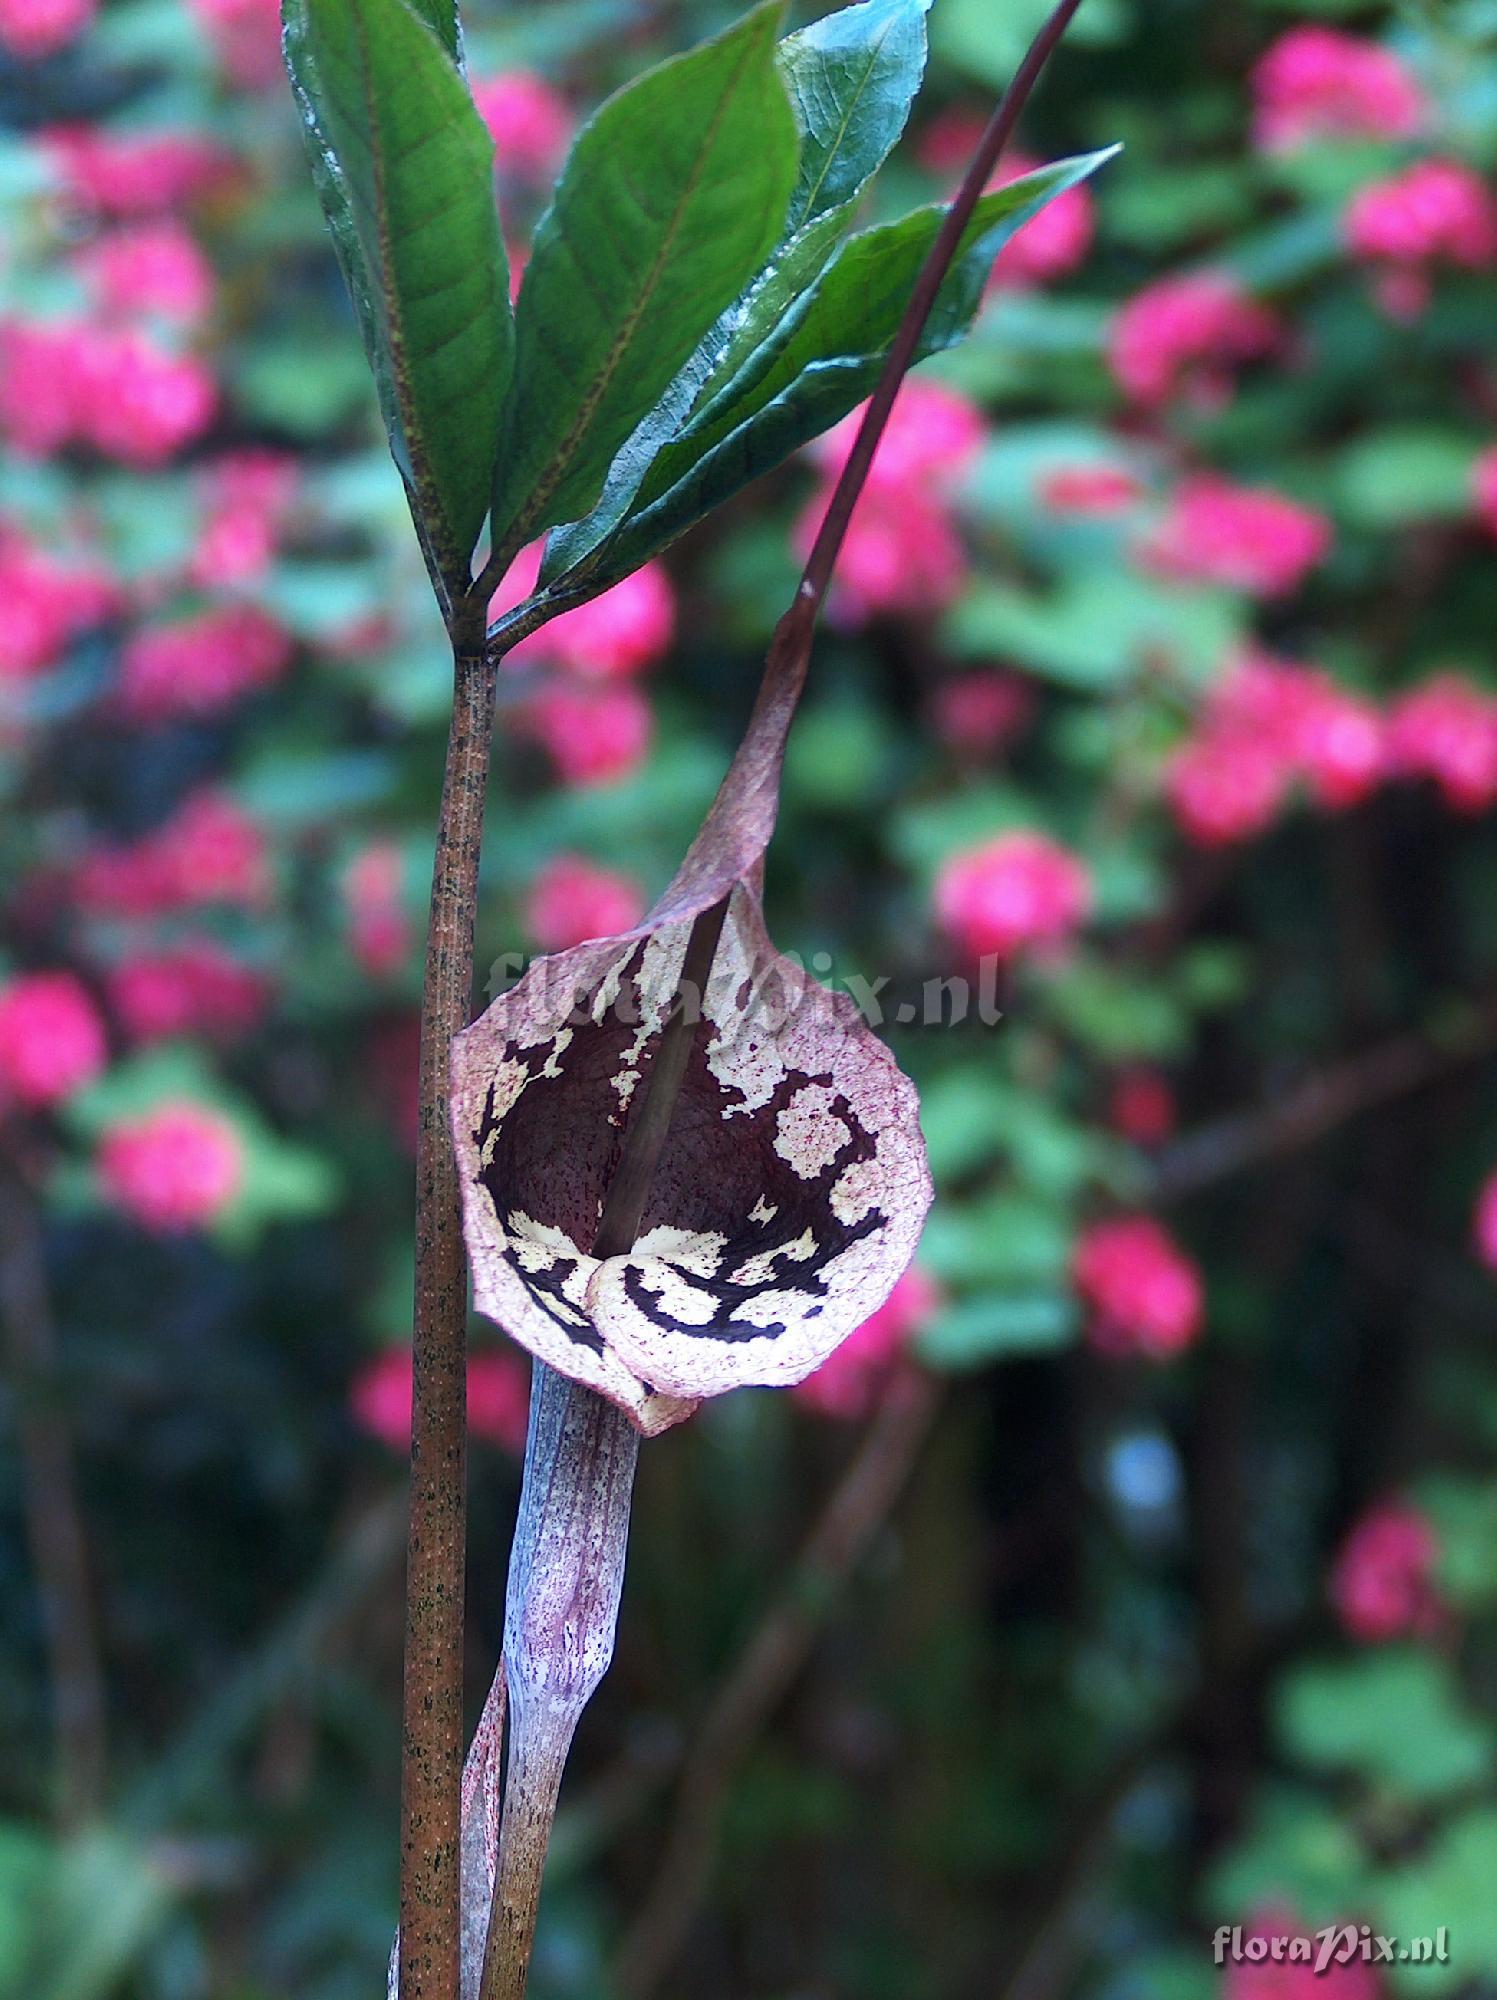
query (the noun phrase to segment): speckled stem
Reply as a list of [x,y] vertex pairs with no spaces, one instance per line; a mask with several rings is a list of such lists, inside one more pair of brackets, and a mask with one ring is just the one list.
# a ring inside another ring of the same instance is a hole
[[436,848],[421,1016],[420,1117],[417,1159],[413,1417],[403,1724],[399,1956],[401,2000],[459,2000],[459,1826],[463,1736],[462,1687],[466,1481],[466,1263],[448,1113],[451,1039],[470,1020],[479,864],[496,686],[496,663],[485,655],[481,604],[471,629],[454,628],[454,696]]
[[563,1769],[578,1720],[612,1660],[640,1435],[620,1409],[539,1362],[535,1365],[520,1511],[511,1556],[506,1606],[505,1659],[510,1705],[510,1745],[498,1874],[484,1966],[482,2000],[523,2000],[533,1944],[541,1881]]

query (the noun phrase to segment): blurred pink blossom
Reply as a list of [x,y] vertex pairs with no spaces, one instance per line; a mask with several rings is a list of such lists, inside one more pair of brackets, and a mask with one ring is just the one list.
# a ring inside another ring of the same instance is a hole
[[410,960],[415,944],[415,935],[404,897],[405,861],[399,846],[394,841],[378,840],[364,845],[344,868],[340,884],[347,917],[350,949],[357,963],[370,977],[389,978]]
[[1033,712],[1034,698],[1030,685],[1017,674],[993,668],[977,668],[938,681],[930,697],[931,718],[936,737],[956,756],[985,759],[996,755],[1022,731]]
[[1491,1269],[1497,1272],[1497,1169],[1483,1183],[1478,1194],[1473,1224],[1473,1234],[1478,1257]]
[[964,960],[974,961],[990,955],[1007,960],[1033,947],[1053,947],[1068,941],[1089,914],[1094,891],[1088,870],[1079,858],[1044,834],[1023,830],[1001,834],[980,846],[955,855],[943,864],[935,886],[936,917]]
[[475,104],[495,143],[496,161],[500,170],[537,183],[547,182],[561,165],[569,147],[574,124],[572,113],[564,98],[534,72],[515,69],[486,78],[473,78],[471,88]]
[[78,265],[104,314],[117,317],[155,316],[189,327],[199,322],[212,310],[215,288],[212,266],[192,235],[176,218],[167,217],[122,228],[85,246],[78,256]]
[[231,149],[204,133],[174,129],[116,135],[88,125],[78,124],[51,128],[44,136],[60,184],[76,205],[112,217],[140,216],[180,207],[238,177],[241,166]]
[[1072,467],[1057,467],[1044,475],[1037,484],[1036,496],[1043,507],[1054,513],[1104,517],[1127,511],[1137,502],[1143,491],[1141,483],[1130,473],[1120,467],[1101,465],[1079,465]]
[[652,716],[647,700],[634,686],[628,684],[593,688],[548,688],[535,695],[515,715],[516,726],[532,735],[546,749],[564,782],[580,787],[617,781],[635,771],[647,756],[652,733]]
[[822,1416],[848,1421],[868,1417],[905,1360],[910,1340],[932,1316],[941,1299],[934,1281],[916,1266],[901,1275],[883,1305],[849,1335],[819,1368],[790,1392],[798,1403]]
[[121,708],[133,721],[153,723],[183,715],[204,716],[220,712],[245,696],[278,682],[289,666],[293,649],[290,636],[269,614],[250,604],[231,604],[167,623],[142,626],[128,639],[121,651],[119,689]]
[[1457,672],[1437,674],[1401,696],[1394,704],[1389,722],[1389,754],[1391,766],[1401,774],[1431,778],[1438,784],[1448,804],[1460,812],[1479,813],[1497,803],[1497,699]]
[[1427,113],[1422,91],[1400,59],[1391,51],[1370,40],[1326,26],[1304,23],[1283,33],[1261,57],[1252,74],[1255,143],[1267,152],[1287,152],[1318,138],[1407,139],[1419,130]]
[[104,1131],[99,1144],[98,1163],[102,1185],[114,1203],[153,1234],[182,1235],[213,1223],[232,1202],[242,1186],[245,1162],[242,1139],[230,1119],[190,1099],[166,1102],[140,1117],[119,1120]]
[[[981,411],[965,397],[942,385],[912,377],[902,385],[869,470],[865,492],[880,490],[895,499],[914,485],[936,493],[948,492],[973,463],[987,436],[987,423]],[[813,460],[831,476],[840,473],[853,447],[867,407],[863,403],[809,447]]]
[[1337,1558],[1330,1580],[1330,1595],[1341,1622],[1351,1636],[1365,1642],[1378,1642],[1410,1634],[1427,1634],[1438,1627],[1441,1611],[1434,1575],[1440,1548],[1431,1522],[1416,1507],[1400,1501],[1388,1501],[1371,1508],[1351,1530]]
[[1477,171],[1460,162],[1433,158],[1415,164],[1390,177],[1367,185],[1354,196],[1344,216],[1344,234],[1352,254],[1374,266],[1378,274],[1377,295],[1390,317],[1409,321],[1420,314],[1429,297],[1429,270],[1436,264],[1483,270],[1497,262],[1497,202]]
[[[1066,277],[1085,260],[1095,233],[1095,209],[1092,194],[1083,186],[1073,187],[1055,197],[1018,230],[998,255],[990,283],[992,288],[1029,289]],[[1008,185],[1042,163],[1027,156],[1011,155],[990,186]]]
[[1200,1332],[1204,1315],[1204,1294],[1199,1270],[1156,1220],[1142,1215],[1107,1219],[1082,1229],[1073,1254],[1072,1275],[1079,1294],[1091,1312],[1087,1337],[1099,1351],[1113,1355],[1134,1354],[1157,1360],[1172,1358],[1192,1345]]
[[1291,594],[1329,552],[1334,537],[1327,517],[1270,489],[1238,486],[1213,474],[1197,474],[1180,482],[1164,519],[1141,551],[1147,563],[1164,575],[1219,584],[1263,599]]
[[117,592],[111,580],[94,567],[64,562],[32,546],[24,537],[0,523],[0,682],[23,681],[57,664],[75,635],[113,610]]
[[1113,1080],[1109,1100],[1109,1121],[1115,1130],[1136,1145],[1157,1146],[1172,1135],[1176,1125],[1177,1115],[1174,1093],[1162,1073],[1151,1066],[1137,1064],[1121,1070]]
[[204,29],[228,82],[243,90],[264,90],[280,85],[284,75],[281,52],[281,21],[278,0],[190,0],[191,9]]
[[35,61],[56,53],[79,38],[93,21],[96,0],[0,0],[0,47],[21,61]]
[[588,940],[617,934],[632,927],[644,912],[644,897],[637,883],[627,874],[598,865],[579,855],[559,854],[546,864],[533,883],[525,902],[525,928],[544,952],[562,951]]
[[108,1001],[128,1041],[139,1044],[185,1035],[200,1035],[213,1040],[231,1040],[253,1028],[262,1017],[269,993],[266,979],[211,939],[201,938],[169,949],[133,954],[113,969],[108,978]]
[[1281,337],[1277,318],[1252,298],[1237,281],[1224,273],[1204,272],[1160,279],[1134,294],[1114,317],[1109,334],[1108,363],[1115,378],[1130,399],[1147,406],[1160,406],[1179,396],[1200,408],[1215,409],[1231,399],[1234,368],[1269,352]]
[[[470,1354],[467,1366],[467,1413],[469,1434],[518,1454],[524,1449],[529,1405],[528,1371],[517,1352],[510,1350],[484,1350]],[[397,1452],[410,1451],[413,1396],[413,1359],[410,1347],[390,1347],[363,1364],[348,1391],[351,1414],[360,1428]]]
[[61,971],[17,975],[0,986],[0,1104],[11,1099],[33,1110],[62,1102],[99,1075],[105,1066],[107,1052],[103,1021],[89,993],[72,973]]

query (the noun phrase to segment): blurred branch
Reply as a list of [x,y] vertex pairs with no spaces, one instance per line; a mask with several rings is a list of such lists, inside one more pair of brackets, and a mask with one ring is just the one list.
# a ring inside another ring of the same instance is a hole
[[617,1955],[615,1985],[626,2000],[647,2000],[679,1954],[700,1906],[714,1864],[721,1813],[752,1742],[800,1673],[839,1592],[866,1553],[899,1497],[938,1415],[942,1396],[936,1382],[922,1375],[900,1380],[886,1397],[793,1565],[783,1590],[770,1605],[714,1696],[687,1757],[675,1794],[672,1821],[656,1871]]
[[1179,1199],[1257,1165],[1310,1145],[1361,1113],[1398,1098],[1497,1048],[1497,1002],[1487,1001],[1441,1037],[1408,1032],[1321,1071],[1275,1101],[1211,1122],[1166,1148],[1154,1168],[1151,1191],[1157,1202]]
[[46,1278],[44,1247],[35,1204],[30,1192],[8,1174],[0,1179],[0,1310],[7,1365],[14,1383],[26,1524],[47,1640],[56,1752],[56,1806],[61,1823],[72,1828],[94,1816],[101,1802],[106,1778],[106,1699],[83,1516],[78,1496],[72,1443],[61,1401],[56,1336]]

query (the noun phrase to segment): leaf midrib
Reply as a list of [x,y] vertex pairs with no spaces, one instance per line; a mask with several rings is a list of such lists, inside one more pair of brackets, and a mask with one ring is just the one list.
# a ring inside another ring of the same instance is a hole
[[582,400],[571,425],[553,453],[551,474],[539,481],[517,517],[524,530],[541,515],[566,476],[580,444],[627,351],[646,312],[683,223],[688,202],[699,186],[705,163],[749,59],[757,52],[756,45],[748,42],[715,109],[662,241],[649,269],[649,276],[587,395]]
[[886,24],[876,43],[872,45],[864,75],[837,131],[834,143],[826,149],[821,173],[807,193],[804,220],[808,222],[814,218],[815,205],[842,144],[846,137],[854,115],[869,86],[877,60],[885,42],[897,24],[892,17]]

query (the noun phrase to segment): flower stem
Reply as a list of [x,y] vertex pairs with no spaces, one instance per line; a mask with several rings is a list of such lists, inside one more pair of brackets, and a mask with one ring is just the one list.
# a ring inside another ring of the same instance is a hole
[[509,1762],[500,1843],[500,1859],[484,1965],[482,2000],[523,2000],[533,1944],[542,1875],[565,1761],[581,1714],[611,1662],[622,1584],[639,1435],[625,1415],[601,1397],[537,1362],[534,1372],[522,1494],[509,1571],[505,1628],[505,1660],[510,1706]]
[[479,863],[496,688],[496,663],[485,655],[481,601],[476,616],[454,623],[454,695],[436,847],[421,1013],[420,1114],[417,1162],[413,1412],[402,1759],[400,1938],[400,2000],[459,2000],[459,1782],[463,1757],[462,1677],[466,1488],[466,1349],[467,1285],[458,1182],[449,1129],[450,1043],[470,1018]]

